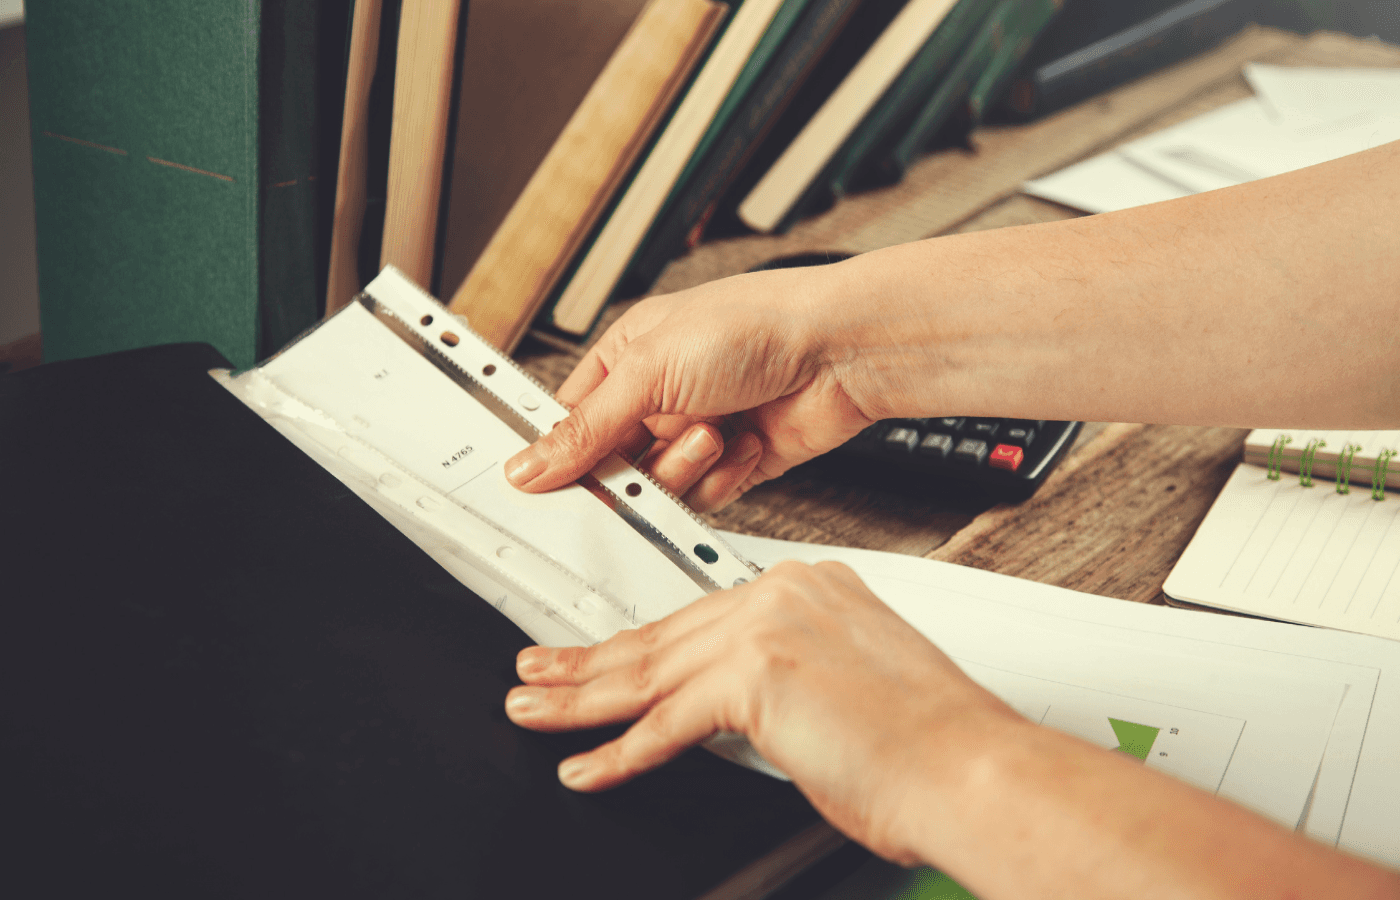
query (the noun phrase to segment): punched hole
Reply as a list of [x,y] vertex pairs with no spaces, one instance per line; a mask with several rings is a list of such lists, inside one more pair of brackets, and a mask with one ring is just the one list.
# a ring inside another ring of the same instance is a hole
[[433,321],[433,317],[430,315],[424,315],[420,321],[421,325],[425,326],[430,326]]
[[641,485],[633,481],[626,486],[625,491],[628,496],[634,497],[639,496],[642,490]]
[[694,549],[696,556],[706,563],[711,564],[717,561],[719,557],[716,551],[708,545],[704,544],[697,544]]
[[441,336],[441,339],[443,343],[450,347],[454,347],[458,345],[459,339],[455,333],[448,331],[444,331]]
[[495,364],[487,364],[482,370],[484,375],[489,376],[494,374],[496,370]]

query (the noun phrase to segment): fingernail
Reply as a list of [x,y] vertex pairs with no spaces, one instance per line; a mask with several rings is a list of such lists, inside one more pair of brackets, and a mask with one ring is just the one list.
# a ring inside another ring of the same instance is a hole
[[686,438],[682,446],[682,455],[688,462],[695,463],[703,462],[718,453],[720,448],[708,429],[703,427],[695,427]]
[[561,763],[558,770],[560,781],[567,787],[575,787],[588,770],[587,760],[575,757],[566,760]]
[[532,647],[521,651],[517,659],[517,671],[522,677],[526,677],[537,674],[545,669],[548,665],[549,651],[541,647]]
[[506,703],[506,709],[508,713],[527,713],[536,709],[539,704],[539,698],[534,691],[515,691],[508,696]]
[[547,466],[544,454],[533,445],[521,451],[506,462],[505,469],[507,480],[516,487],[523,487],[544,471]]

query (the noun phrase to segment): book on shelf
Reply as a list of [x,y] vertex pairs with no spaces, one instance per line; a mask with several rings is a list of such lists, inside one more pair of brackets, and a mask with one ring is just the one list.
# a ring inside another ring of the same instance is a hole
[[754,55],[762,43],[777,28],[786,31],[807,0],[745,0],[731,19],[658,138],[568,278],[548,315],[552,326],[567,333],[580,336],[588,330],[616,288],[633,256],[663,208],[692,156],[723,113],[727,115],[726,102],[739,89],[740,78],[753,71]]
[[394,265],[419,283],[436,287],[445,209],[442,198],[450,176],[451,142],[454,137],[466,23],[466,0],[403,0],[400,15],[385,204],[384,227],[379,266]]
[[624,276],[620,292],[641,293],[653,283],[667,263],[699,242],[700,236],[728,189],[760,146],[854,13],[862,9],[860,0],[815,0],[784,5],[783,13],[793,12],[794,22],[777,34],[781,21],[777,20],[753,55],[748,66],[688,164]]
[[937,87],[967,43],[995,6],[998,0],[963,0],[949,14],[833,159],[827,184],[832,196],[837,198],[862,185],[867,160],[880,155],[880,150],[908,125],[924,101]]
[[326,247],[317,231],[333,199],[339,105],[319,101],[340,91],[349,14],[344,4],[322,0],[288,0],[280,3],[215,0],[198,5],[54,0],[29,6],[26,17],[41,315],[46,360],[61,360],[151,344],[193,340],[211,342],[239,366],[248,366],[315,322],[321,303]]
[[959,0],[911,0],[899,12],[738,206],[739,218],[753,230],[766,233],[786,229],[826,188],[820,178],[837,152],[957,4]]
[[900,180],[910,164],[951,121],[959,117],[969,128],[979,123],[985,110],[998,98],[1036,38],[1053,19],[1063,5],[1063,0],[1002,0],[983,24],[942,82],[916,113],[906,129],[885,152],[869,162],[879,179],[890,182]]
[[908,0],[862,0],[858,8],[838,31],[808,76],[793,94],[744,164],[733,177],[725,192],[709,214],[701,232],[691,236],[697,241],[702,234],[717,237],[751,233],[751,229],[738,217],[738,206],[766,171],[773,165],[905,6]]
[[447,195],[447,218],[439,295],[450,297],[468,273],[644,7],[647,0],[474,0],[469,4],[451,182]]
[[1095,40],[1073,40],[1067,26],[1085,27],[1079,7],[1067,12],[1060,20],[1067,28],[1056,25],[1054,39],[1047,33],[1044,50],[1037,47],[1013,80],[998,111],[1019,122],[1049,114],[1193,55],[1210,49],[1240,31],[1248,23],[1257,6],[1255,0],[1185,0]]
[[708,0],[653,0],[644,9],[585,96],[453,296],[450,307],[501,349],[512,350],[568,269],[711,44],[730,8],[725,4]]
[[327,316],[344,306],[384,264],[393,264],[427,284],[436,284],[441,261],[452,144],[455,136],[467,6],[463,0],[356,0],[348,51],[340,157],[325,306]]
[[[324,312],[329,315],[346,305],[367,281],[360,273],[360,245],[369,206],[370,155],[371,133],[370,121],[375,77],[382,65],[392,69],[394,40],[386,50],[387,40],[381,30],[385,4],[380,0],[355,0],[348,49],[333,220],[331,233]],[[391,20],[397,23],[397,1],[389,0]],[[375,233],[382,236],[382,204]],[[389,128],[381,131],[387,136]],[[382,155],[387,163],[387,152]]]

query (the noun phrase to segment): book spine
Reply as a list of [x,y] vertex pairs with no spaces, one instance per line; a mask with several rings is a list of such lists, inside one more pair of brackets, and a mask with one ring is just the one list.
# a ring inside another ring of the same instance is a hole
[[833,160],[868,112],[895,81],[955,5],[955,0],[911,0],[885,29],[740,204],[739,217],[756,231],[771,232],[785,230],[797,217],[809,211],[816,198],[829,198],[828,184]]
[[364,202],[358,241],[354,249],[357,280],[355,292],[379,273],[387,204],[388,176],[397,62],[397,52],[402,4],[401,0],[382,0],[374,66],[365,105],[365,147]]
[[757,46],[782,8],[783,0],[748,0],[741,4],[657,140],[601,230],[585,251],[582,261],[561,292],[550,317],[555,327],[575,335],[585,333],[616,289],[627,266],[675,186],[675,182]]
[[318,98],[333,92],[339,84],[344,63],[347,25],[345,5],[327,0],[287,0],[263,3],[259,81],[259,149],[260,189],[258,237],[259,303],[258,358],[270,356],[312,324],[321,306],[321,284],[328,261],[329,244],[320,239],[320,210],[334,194],[336,157],[323,149],[326,135],[338,132],[339,110],[319,103]]
[[1051,0],[1045,3],[1033,3],[1028,5],[1015,33],[1008,35],[992,62],[970,90],[967,100],[968,119],[974,124],[980,124],[989,105],[1000,99],[1010,80],[1037,38],[1062,9],[1064,0]]
[[877,106],[857,130],[848,144],[840,153],[830,183],[832,196],[841,197],[856,183],[868,159],[880,156],[880,149],[888,145],[902,123],[907,123],[922,100],[932,92],[956,55],[992,10],[997,0],[962,0],[949,15]]
[[738,208],[766,173],[776,163],[869,49],[906,5],[906,0],[863,0],[858,9],[840,29],[813,69],[736,176],[712,212],[708,213],[704,233],[741,234],[752,231],[739,215]]
[[400,24],[386,203],[385,227],[379,266],[395,265],[418,285],[430,286],[434,269],[442,185],[448,140],[458,35],[464,19],[460,0],[404,0]]
[[159,343],[199,341],[213,344],[237,366],[245,367],[315,321],[315,66],[320,8],[315,0],[262,3],[225,0],[152,9],[148,3],[51,0],[26,11],[42,328],[48,360],[81,357]]
[[1188,0],[1145,21],[1017,76],[1008,90],[1004,107],[1013,119],[1024,121],[1046,115],[1217,45],[1243,28],[1256,8],[1256,0]]
[[470,0],[460,0],[461,4],[457,22],[457,32],[454,43],[454,54],[451,69],[445,144],[443,156],[438,215],[434,228],[433,249],[433,264],[428,291],[436,297],[443,295],[442,274],[444,263],[449,217],[449,200],[451,196],[462,89],[466,44],[466,34]]
[[505,350],[513,348],[568,269],[705,51],[729,8],[709,0],[651,0],[624,39],[548,153],[451,300],[450,309],[469,318],[474,329]]
[[381,0],[356,0],[349,39],[333,218],[331,231],[326,293],[323,314],[330,315],[349,303],[365,282],[359,278],[358,261],[360,236],[365,217],[368,168],[368,125],[370,89],[375,72],[380,38]]
[[655,226],[625,279],[624,290],[640,292],[651,285],[668,262],[694,245],[721,198],[785,110],[854,11],[862,0],[823,0],[810,9],[765,69],[746,101],[715,141],[680,195]]
[[895,182],[902,178],[909,164],[950,120],[964,102],[981,77],[994,63],[1002,48],[1021,40],[1021,22],[1043,19],[1048,22],[1056,6],[1056,0],[1031,0],[1023,5],[1016,0],[1004,0],[990,16],[943,82],[916,115],[908,130],[893,146],[889,155],[877,162],[882,179]]

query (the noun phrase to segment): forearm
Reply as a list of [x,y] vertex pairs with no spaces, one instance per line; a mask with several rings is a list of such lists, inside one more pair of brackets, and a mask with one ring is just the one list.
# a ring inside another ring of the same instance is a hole
[[947,237],[888,248],[833,267],[823,295],[831,328],[820,337],[853,400],[878,416],[960,414],[1254,426],[1395,427],[1400,416],[1400,143],[1298,172],[1176,201],[1075,220]]
[[[910,797],[923,811],[919,821],[923,859],[939,866],[984,900],[1006,897],[1099,897],[1301,898],[1317,897],[1400,898],[1400,877],[1291,833],[1247,811],[1153,771],[1132,760],[1094,748],[1074,738],[1024,723],[1016,723],[984,750],[967,749],[953,753],[954,763],[932,770],[931,783]],[[936,748],[929,759],[940,760]]]

